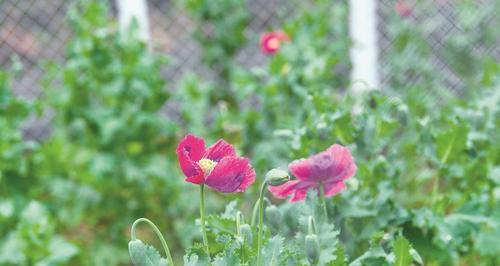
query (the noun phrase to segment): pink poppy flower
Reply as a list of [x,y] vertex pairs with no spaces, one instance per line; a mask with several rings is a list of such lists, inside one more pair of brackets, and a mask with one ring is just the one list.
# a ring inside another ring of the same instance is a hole
[[269,54],[273,54],[277,52],[280,48],[282,42],[286,41],[290,41],[289,37],[286,33],[282,32],[267,32],[262,35],[260,40],[260,44],[262,52]]
[[395,5],[395,9],[399,16],[404,18],[412,15],[412,9],[408,3],[404,0],[398,0]]
[[306,159],[297,160],[289,164],[289,170],[297,179],[288,182],[282,185],[274,187],[269,186],[269,190],[276,198],[285,198],[293,194],[293,197],[289,200],[293,202],[304,200],[309,189],[315,189],[319,191],[321,186],[324,191],[324,196],[329,197],[335,195],[345,188],[344,181],[354,175],[357,168],[349,149],[337,144],[334,144],[326,150],[317,154],[313,155]]
[[220,192],[228,193],[235,192],[242,192],[255,181],[255,172],[247,158],[237,156],[234,148],[232,145],[221,139],[211,146],[205,149],[205,140],[188,133],[179,143],[177,149],[177,153],[179,164],[183,172],[186,176],[186,181],[196,184],[204,184]]

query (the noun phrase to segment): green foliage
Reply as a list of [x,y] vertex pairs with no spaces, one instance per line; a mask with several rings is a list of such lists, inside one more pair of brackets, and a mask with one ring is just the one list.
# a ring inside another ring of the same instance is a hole
[[39,266],[46,265],[58,265],[66,263],[78,253],[78,249],[73,245],[69,243],[62,237],[55,232],[54,219],[50,217],[43,205],[35,201],[31,201],[21,212],[16,222],[15,229],[9,232],[5,239],[3,239],[0,245],[0,264],[5,265],[35,265]]
[[[194,21],[205,64],[220,73],[220,85],[192,74],[186,76],[175,90],[169,90],[161,74],[165,59],[148,51],[145,44],[137,40],[133,29],[120,34],[109,19],[106,7],[98,1],[87,1],[72,8],[69,21],[73,34],[67,46],[66,61],[63,65],[48,65],[44,96],[35,104],[19,99],[11,92],[8,73],[0,72],[0,265],[130,265],[126,244],[130,223],[140,216],[152,217],[167,234],[177,265],[181,260],[186,265],[256,265],[258,228],[249,218],[263,174],[277,166],[284,170],[289,162],[320,151],[335,143],[347,146],[353,153],[358,168],[356,176],[347,181],[347,190],[326,201],[328,217],[324,216],[316,195],[312,193],[305,202],[291,204],[267,200],[262,255],[267,265],[309,265],[305,238],[319,245],[309,257],[319,265],[498,265],[500,177],[500,65],[493,59],[469,52],[470,45],[495,41],[496,29],[482,26],[492,10],[473,16],[467,15],[467,1],[460,3],[458,17],[465,31],[447,40],[442,55],[465,85],[462,98],[449,93],[439,105],[428,96],[445,91],[447,85],[429,61],[434,52],[424,38],[430,24],[415,25],[391,15],[388,32],[397,40],[389,53],[389,67],[381,70],[390,72],[387,89],[353,96],[349,92],[349,40],[347,36],[347,3],[325,1],[297,1],[297,13],[284,18],[282,30],[292,39],[262,65],[252,69],[242,68],[234,63],[234,56],[250,37],[255,46],[259,36],[244,36],[249,17],[245,0],[196,1],[185,3]],[[198,211],[194,185],[184,183],[176,162],[175,149],[178,139],[187,131],[213,140],[223,138],[235,145],[239,153],[250,158],[258,174],[257,183],[245,193],[238,196],[207,195],[209,254],[205,252],[195,218]],[[55,110],[52,136],[38,143],[23,140],[20,125],[40,106]],[[138,265],[161,265],[167,263],[152,246],[136,240],[129,243],[132,262]],[[174,115],[164,116],[160,110],[169,99],[175,106]],[[314,217],[316,233],[308,232],[308,217]],[[243,213],[238,226],[236,216],[239,210]],[[221,207],[231,200],[224,212]]]
[[410,243],[403,237],[397,237],[395,241],[394,242],[394,247],[393,247],[396,259],[394,265],[401,266],[410,266],[412,261],[410,253]]
[[134,240],[129,242],[129,251],[132,262],[137,266],[167,266],[167,260],[161,257],[158,251],[153,247],[149,245],[144,244],[141,240]]

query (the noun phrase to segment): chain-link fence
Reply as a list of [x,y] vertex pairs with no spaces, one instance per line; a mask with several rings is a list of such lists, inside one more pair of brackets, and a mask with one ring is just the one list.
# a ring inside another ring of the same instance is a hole
[[500,20],[500,1],[496,0],[456,1],[444,0],[411,1],[379,0],[377,9],[380,57],[380,72],[383,85],[392,85],[404,83],[410,86],[421,81],[422,78],[426,78],[425,74],[431,72],[439,73],[441,85],[440,89],[447,89],[459,94],[467,89],[467,79],[472,80],[480,76],[478,64],[482,63],[487,58],[500,61],[500,33],[497,29],[497,25]]
[[[463,78],[470,76],[472,81],[478,75],[473,68],[474,64],[468,65],[472,60],[479,61],[486,57],[500,60],[500,39],[495,31],[499,20],[498,0],[466,1],[437,0],[431,1],[413,1],[378,0],[379,69],[383,86],[398,86],[398,84],[412,84],[420,82],[426,77],[420,73],[439,71],[441,77],[439,81],[443,88],[451,89],[459,93],[467,88],[467,81]],[[64,47],[71,35],[66,22],[67,10],[76,0],[5,0],[0,3],[0,64],[4,69],[9,68],[19,69],[12,84],[17,94],[33,99],[40,95],[41,80],[44,75],[43,61],[50,61],[59,64],[64,63]],[[165,72],[165,79],[174,80],[190,71],[208,77],[215,76],[211,69],[201,63],[201,46],[192,38],[192,33],[196,26],[188,12],[169,0],[149,0],[148,4],[152,42],[155,52],[168,54],[173,60]],[[251,16],[245,34],[258,36],[260,32],[278,28],[282,20],[294,12],[296,7],[289,0],[251,0],[246,3]],[[264,55],[255,51],[258,47],[258,38],[251,38],[247,45],[237,52],[236,61],[241,65],[250,67],[260,65],[266,60]],[[29,121],[25,129],[29,138],[36,138],[47,134],[51,118],[49,114],[41,119]],[[111,15],[116,15],[117,10],[115,1],[110,1]],[[457,2],[470,5],[466,13],[457,6]],[[418,35],[409,34],[408,27],[412,28]],[[450,51],[462,56],[449,56]],[[419,64],[426,60],[425,66]]]

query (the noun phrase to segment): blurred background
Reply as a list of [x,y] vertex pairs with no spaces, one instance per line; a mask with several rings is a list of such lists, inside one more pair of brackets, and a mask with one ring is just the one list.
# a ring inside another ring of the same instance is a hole
[[[197,197],[196,188],[184,182],[175,157],[176,143],[187,131],[206,138],[209,143],[223,137],[236,145],[239,153],[251,159],[259,177],[273,166],[285,168],[288,162],[337,143],[349,146],[354,152],[358,165],[356,188],[335,198],[332,204],[349,256],[354,259],[370,248],[369,240],[375,233],[402,230],[429,265],[496,265],[498,252],[500,180],[498,124],[499,120],[500,1],[496,0],[375,0],[374,25],[352,25],[349,1],[233,0],[147,1],[147,38],[141,37],[141,22],[124,29],[120,24],[120,1],[2,0],[0,5],[0,265],[130,265],[127,253],[128,230],[134,219],[144,216],[156,221],[173,247],[176,259],[182,261],[183,250],[201,238],[194,222],[198,209],[190,198]],[[359,62],[352,62],[350,52],[355,43],[350,35],[350,28],[374,26],[377,85],[368,83],[363,90],[354,92],[351,71]],[[231,199],[248,212],[258,192],[255,186],[243,195],[209,195],[209,212],[220,212]],[[261,51],[260,36],[268,31],[282,31],[291,37],[275,55]]]

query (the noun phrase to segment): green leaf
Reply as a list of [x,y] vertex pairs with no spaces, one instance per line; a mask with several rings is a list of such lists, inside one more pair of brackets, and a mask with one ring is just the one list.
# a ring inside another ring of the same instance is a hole
[[205,249],[204,245],[200,244],[195,244],[194,246],[189,248],[184,256],[184,265],[187,266],[202,266],[209,265],[209,259],[205,251]]
[[168,265],[166,259],[162,258],[157,250],[152,246],[144,244],[141,240],[134,240],[129,242],[129,253],[131,258],[134,265],[139,266],[164,266]]
[[492,232],[490,231],[481,232],[479,233],[475,242],[475,247],[476,249],[481,255],[486,256],[490,255],[493,256],[500,254],[500,245],[498,245],[498,239],[500,239],[500,228]]
[[218,255],[214,260],[212,264],[214,266],[236,265],[240,265],[239,254],[238,255],[239,245],[228,235],[219,235],[216,240],[220,243],[224,244],[224,248],[223,252],[218,254]]
[[407,266],[411,265],[412,259],[410,252],[411,247],[409,241],[400,235],[395,241],[394,244],[394,251],[396,258],[394,265],[399,266]]
[[336,253],[336,259],[327,265],[336,266],[344,266],[348,265],[346,263],[345,250],[343,246],[341,245],[340,244],[337,248]]
[[279,265],[279,257],[282,251],[283,246],[284,238],[279,235],[277,235],[269,239],[269,240],[263,248],[262,253],[263,257],[262,257],[264,262],[265,261],[267,266],[268,265],[270,266],[275,265]]
[[236,226],[234,220],[231,218],[225,218],[221,216],[217,215],[211,215],[205,218],[210,228],[215,232],[220,232],[224,233],[233,234],[236,232]]
[[468,131],[468,126],[464,123],[453,123],[451,127],[447,130],[436,135],[437,153],[438,157],[442,163],[446,163],[450,159],[455,158],[461,151],[465,150],[466,146],[467,137]]

